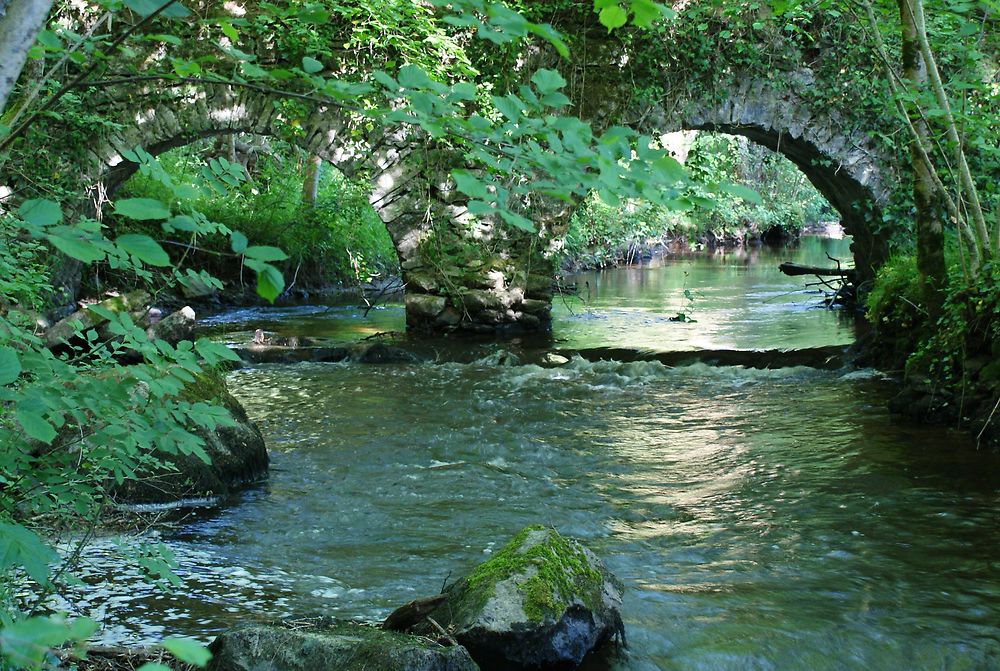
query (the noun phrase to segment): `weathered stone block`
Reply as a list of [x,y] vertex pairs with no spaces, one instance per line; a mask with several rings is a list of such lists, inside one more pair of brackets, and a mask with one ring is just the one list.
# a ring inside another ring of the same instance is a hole
[[408,321],[412,318],[418,321],[430,321],[435,319],[446,307],[446,298],[427,294],[408,293],[405,298],[405,303]]
[[471,312],[478,312],[486,310],[501,310],[504,306],[501,298],[496,292],[482,289],[473,289],[462,294],[462,298],[465,308]]

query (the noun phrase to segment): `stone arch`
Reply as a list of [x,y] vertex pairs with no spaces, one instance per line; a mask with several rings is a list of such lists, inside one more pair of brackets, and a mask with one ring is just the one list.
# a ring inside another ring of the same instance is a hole
[[877,231],[882,209],[890,203],[897,182],[893,162],[875,144],[859,119],[846,119],[836,112],[815,110],[798,92],[818,85],[811,71],[804,69],[784,75],[779,82],[746,77],[723,89],[721,97],[710,95],[672,101],[671,109],[661,106],[645,110],[642,120],[634,125],[645,133],[656,134],[681,130],[704,130],[742,136],[788,158],[831,204],[841,217],[845,229],[854,239],[852,249],[861,278],[868,280],[887,258],[889,242]]
[[[545,329],[550,321],[553,266],[544,259],[535,241],[483,222],[472,222],[449,177],[451,168],[462,164],[460,157],[404,130],[366,129],[357,118],[339,108],[309,104],[296,139],[300,147],[324,159],[349,176],[365,173],[372,181],[371,204],[386,225],[400,260],[406,286],[407,323],[410,328],[427,331],[462,330],[478,332]],[[641,116],[631,121],[619,110],[576,108],[583,118],[597,119],[596,126],[614,120],[653,136],[676,130],[708,130],[740,135],[780,153],[794,162],[838,211],[848,232],[854,236],[854,254],[861,276],[867,279],[885,258],[887,245],[874,226],[892,195],[895,178],[890,161],[880,153],[857,120],[815,111],[797,91],[816,84],[810,71],[801,69],[778,80],[737,79],[735,84],[719,84],[720,95],[707,93],[640,110]],[[122,158],[123,151],[138,145],[155,154],[200,138],[229,133],[275,135],[286,121],[278,98],[260,91],[222,86],[179,90],[172,94],[150,93],[147,103],[129,113],[133,122],[94,142],[93,155],[102,188],[112,191],[138,167]],[[479,256],[460,260],[457,276],[450,277],[433,258],[434,244],[444,230],[453,239],[471,240],[482,248]],[[553,222],[569,219],[564,211]]]
[[[508,330],[537,330],[548,326],[552,271],[527,237],[485,221],[474,222],[449,176],[452,168],[462,163],[461,157],[406,129],[366,128],[365,120],[337,107],[309,104],[294,139],[300,148],[330,163],[347,176],[365,176],[371,182],[370,203],[386,227],[399,258],[405,284],[407,327],[415,331],[434,332],[457,330],[480,333]],[[173,93],[151,92],[123,113],[130,122],[93,140],[89,165],[83,168],[93,192],[93,208],[99,211],[103,202],[139,168],[123,156],[138,145],[153,155],[209,137],[238,133],[272,136],[288,125],[282,114],[284,98],[254,90],[221,86],[183,89]],[[479,248],[479,252],[461,261],[459,276],[449,276],[434,257],[435,247],[441,242]]]

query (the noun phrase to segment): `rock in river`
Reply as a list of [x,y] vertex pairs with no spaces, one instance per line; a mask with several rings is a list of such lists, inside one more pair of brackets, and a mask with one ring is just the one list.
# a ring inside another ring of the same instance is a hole
[[462,646],[445,647],[426,638],[386,631],[374,627],[351,623],[335,623],[295,629],[271,625],[247,625],[230,630],[217,637],[210,647],[213,654],[209,669],[217,671],[478,671],[477,666]]
[[425,619],[409,630],[433,636],[436,628],[430,619],[449,631],[482,668],[507,668],[572,667],[578,665],[587,653],[616,636],[624,638],[621,616],[622,585],[590,550],[546,527],[534,526],[523,530],[505,547],[465,577],[444,590],[445,600]]
[[112,486],[111,496],[120,505],[176,504],[191,500],[216,499],[229,495],[235,487],[265,478],[268,467],[268,455],[261,433],[257,427],[248,417],[242,406],[229,392],[222,373],[205,372],[185,388],[182,398],[191,402],[206,401],[225,408],[234,422],[232,426],[218,426],[214,429],[198,428],[195,432],[204,440],[204,449],[212,461],[207,464],[194,455],[156,455],[169,464],[159,468],[149,467],[137,471],[136,477]]

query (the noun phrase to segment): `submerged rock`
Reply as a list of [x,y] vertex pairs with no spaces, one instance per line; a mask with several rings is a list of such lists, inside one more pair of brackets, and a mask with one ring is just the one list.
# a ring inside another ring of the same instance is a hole
[[351,354],[351,359],[365,364],[401,363],[420,363],[420,358],[411,352],[401,348],[377,342],[377,343],[362,345]]
[[229,392],[222,375],[217,373],[204,373],[184,389],[183,398],[191,402],[205,401],[225,408],[234,422],[234,426],[218,426],[214,429],[198,428],[195,432],[204,440],[204,449],[212,462],[206,463],[194,455],[155,455],[166,464],[158,468],[152,466],[136,472],[136,477],[111,486],[111,494],[116,503],[126,506],[175,504],[193,500],[216,499],[228,496],[238,486],[263,479],[266,475],[269,461],[264,441],[259,429],[248,417],[243,407]]
[[445,600],[422,622],[409,629],[414,632],[435,635],[431,618],[447,630],[483,668],[535,668],[553,665],[571,667],[579,664],[586,654],[616,636],[625,641],[621,616],[622,585],[590,550],[549,528],[535,526],[524,529],[505,547],[467,576],[444,590]]
[[213,671],[474,671],[479,668],[462,646],[445,647],[426,638],[386,631],[374,627],[351,623],[336,624],[294,629],[270,625],[251,625],[234,628],[218,636],[210,646],[213,656],[209,668]]

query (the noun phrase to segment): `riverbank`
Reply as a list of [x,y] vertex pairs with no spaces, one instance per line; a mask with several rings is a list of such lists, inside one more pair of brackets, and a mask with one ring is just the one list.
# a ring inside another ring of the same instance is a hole
[[687,232],[673,231],[651,238],[617,240],[609,246],[579,247],[568,247],[564,252],[559,266],[563,272],[577,272],[625,266],[649,261],[654,258],[710,250],[723,250],[766,245],[778,247],[794,243],[800,236],[799,232],[774,229],[763,233],[745,229],[732,232],[707,231],[703,234],[692,237]]

